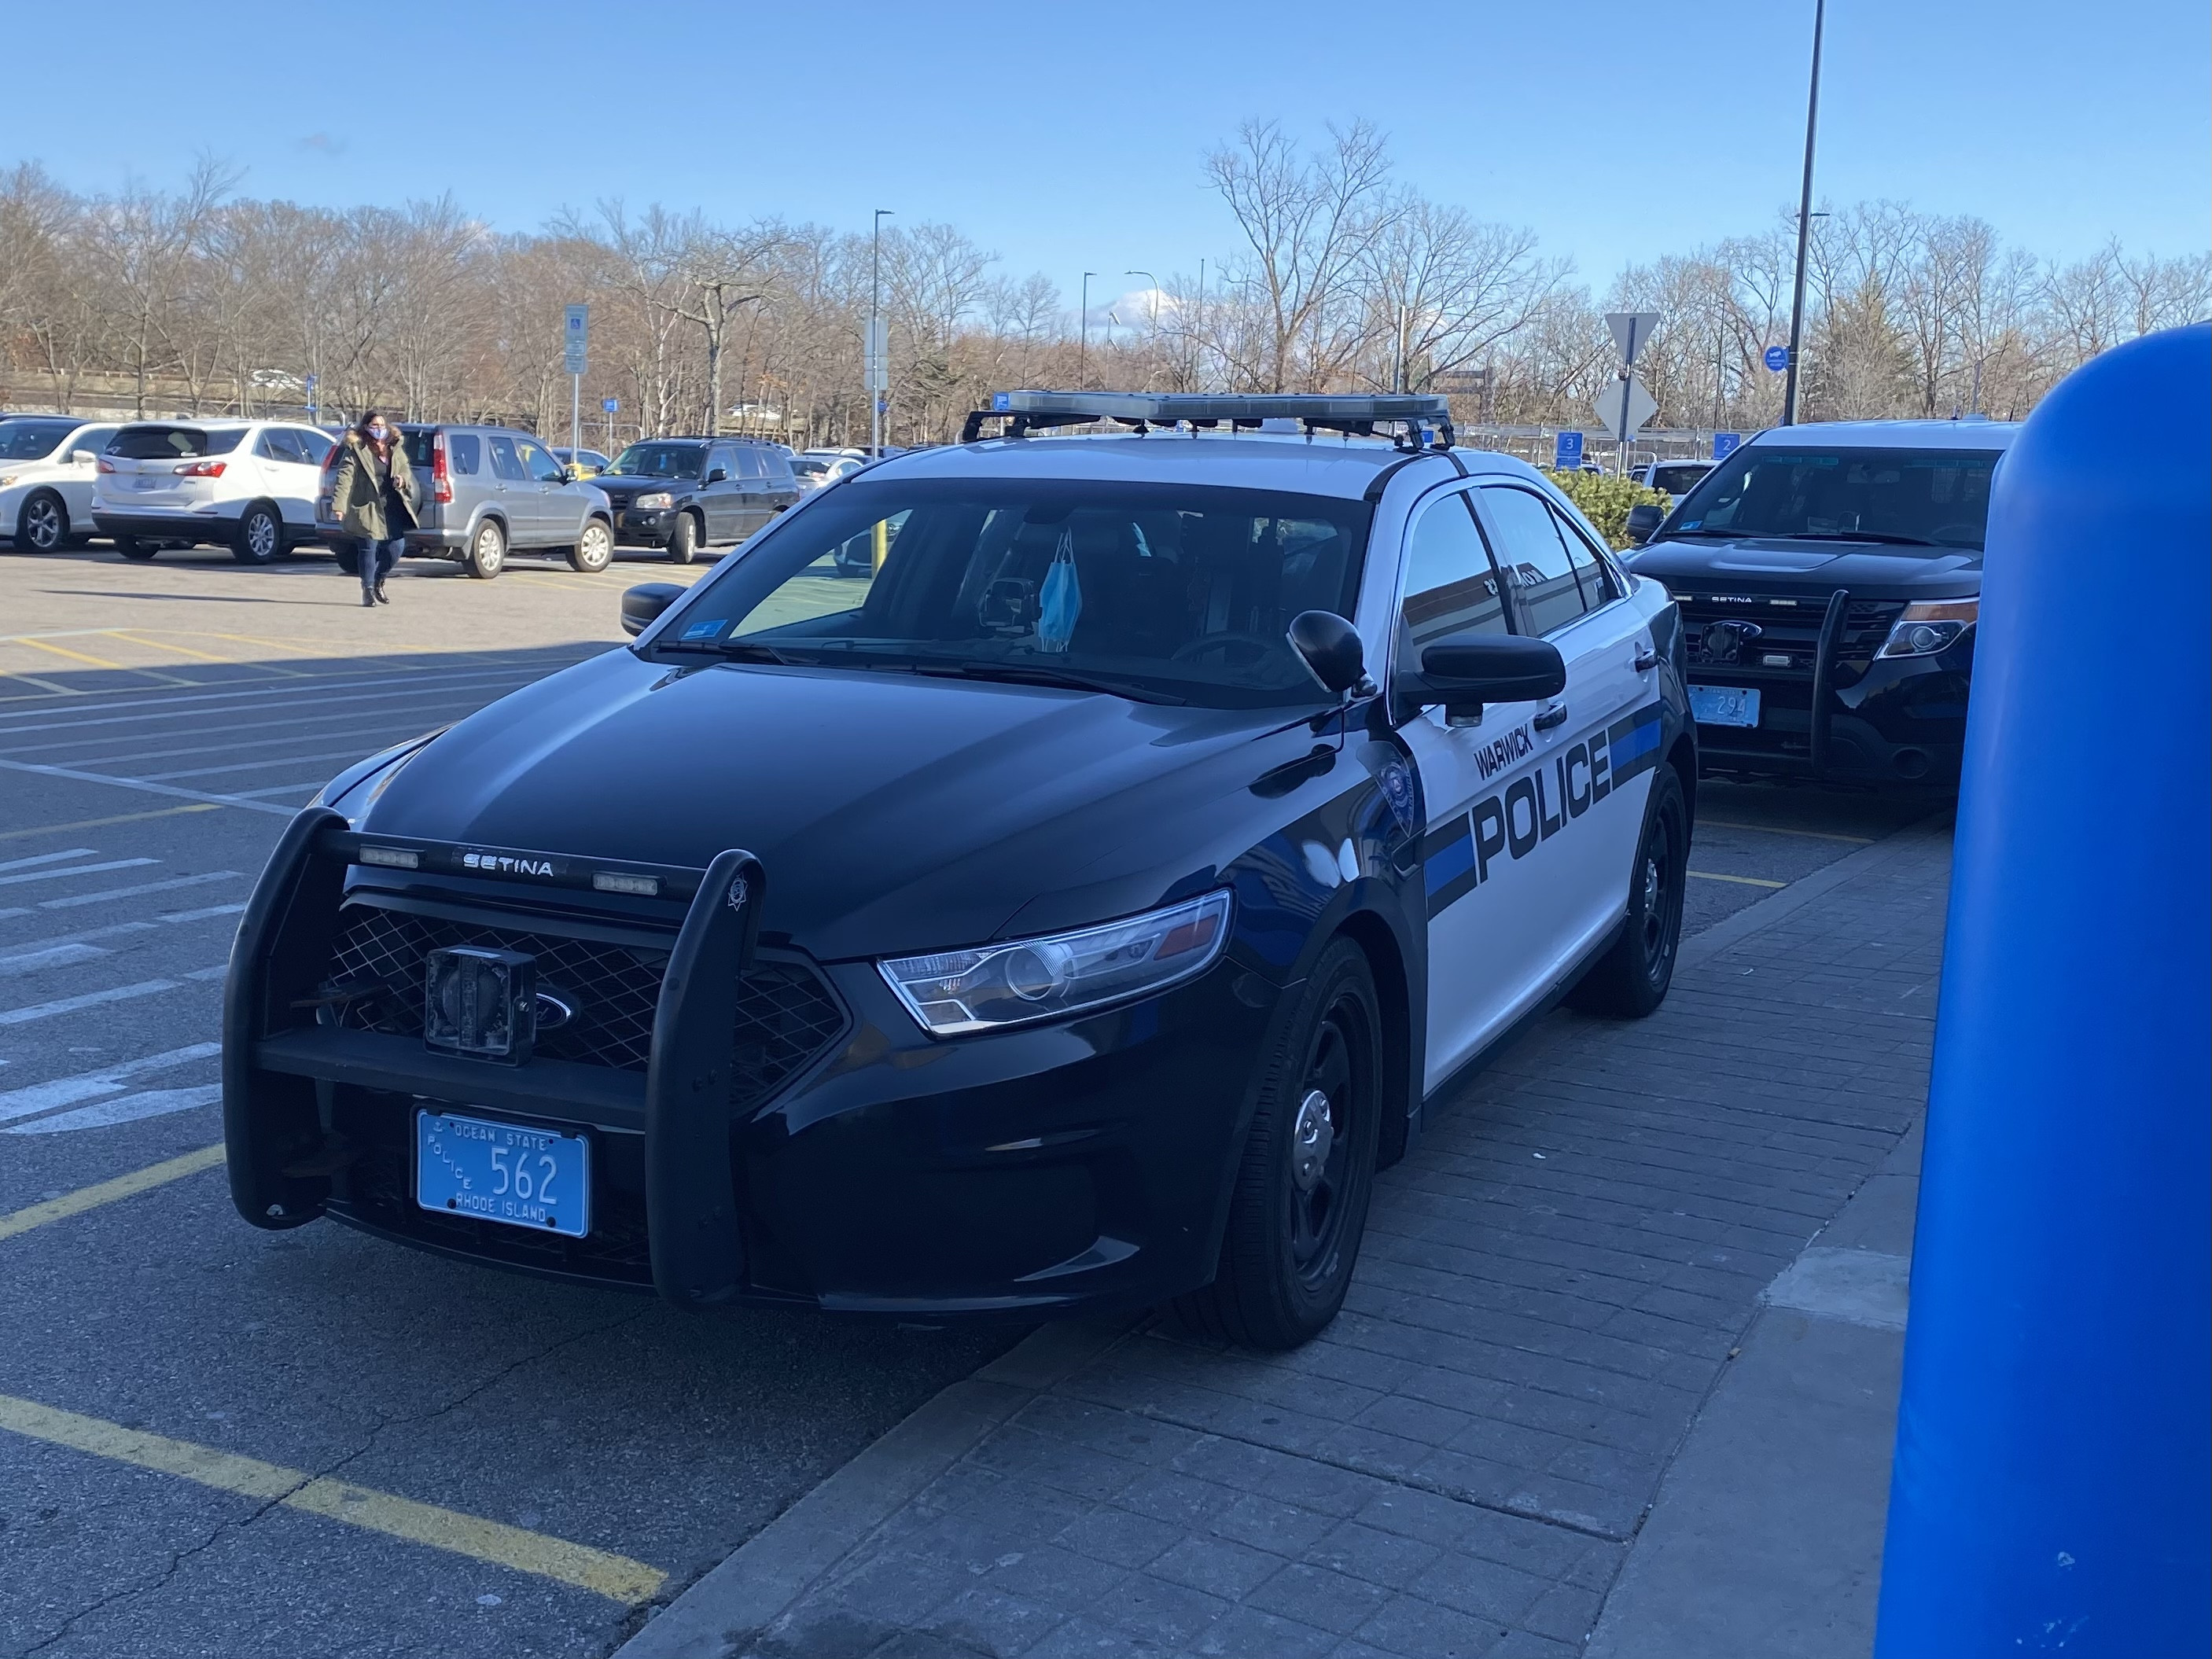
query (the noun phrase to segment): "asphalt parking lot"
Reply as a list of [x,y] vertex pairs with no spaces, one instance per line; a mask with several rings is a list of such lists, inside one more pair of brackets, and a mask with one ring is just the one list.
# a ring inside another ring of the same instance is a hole
[[[213,550],[133,566],[101,550],[43,559],[0,553],[0,1265],[13,1339],[0,1349],[0,1649],[11,1655],[594,1655],[921,1402],[1007,1347],[1019,1330],[922,1330],[769,1315],[690,1321],[653,1303],[526,1280],[388,1247],[325,1224],[276,1236],[246,1229],[232,1212],[216,1161],[216,1020],[228,941],[256,872],[289,812],[346,761],[453,719],[620,638],[615,601],[628,582],[690,574],[629,562],[596,577],[519,561],[489,584],[410,561],[374,613],[322,556],[249,569]],[[1931,800],[1706,782],[1700,793],[1686,926],[1698,931],[1937,810]]]

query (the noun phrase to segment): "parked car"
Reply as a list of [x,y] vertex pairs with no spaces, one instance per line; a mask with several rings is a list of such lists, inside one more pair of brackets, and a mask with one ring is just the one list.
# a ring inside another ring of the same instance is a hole
[[630,444],[595,482],[605,493],[614,513],[617,539],[622,545],[664,549],[670,562],[688,565],[705,548],[742,542],[801,497],[788,451],[780,445],[742,438],[670,437]]
[[164,548],[227,545],[240,562],[263,564],[298,546],[321,539],[314,513],[322,465],[333,450],[331,437],[315,427],[291,421],[138,421],[119,426],[97,460],[90,508],[94,525],[126,558],[145,561]]
[[51,552],[88,539],[92,529],[91,507],[99,453],[118,430],[117,423],[94,424],[76,416],[18,416],[0,419],[0,530],[11,534],[18,551]]
[[1951,783],[1960,770],[1975,639],[1984,532],[1992,472],[2019,427],[1987,422],[1907,421],[1801,424],[1760,433],[1717,463],[1662,521],[1656,506],[1631,508],[1627,527],[1644,545],[1627,562],[1674,592],[1683,618],[1691,705],[1707,771],[1881,783]]
[[611,464],[609,458],[600,452],[586,448],[555,447],[550,453],[565,465],[572,467],[579,477],[590,477],[605,471]]
[[[1576,507],[1513,457],[1349,434],[1342,442],[1223,432],[976,441],[900,458],[811,498],[700,582],[632,587],[621,619],[635,638],[340,774],[285,830],[242,918],[224,1005],[223,1112],[233,1202],[252,1226],[289,1230],[325,1216],[392,1242],[586,1285],[650,1287],[690,1310],[751,1302],[909,1319],[1044,1317],[1178,1299],[1200,1329],[1263,1348],[1291,1347],[1329,1323],[1355,1271],[1376,1169],[1402,1157],[1435,1100],[1560,999],[1620,1018],[1656,1011],[1674,967],[1697,775],[1671,601],[1660,584],[1626,574]],[[1240,421],[1293,404],[1323,425],[1443,420],[1443,399],[1029,393],[1030,420]],[[823,580],[835,549],[893,520],[903,527],[866,586]]]
[[[418,525],[407,537],[407,555],[440,558],[464,565],[472,577],[489,580],[499,574],[510,552],[563,552],[574,569],[588,574],[605,569],[613,557],[613,516],[605,493],[559,460],[552,450],[528,434],[501,427],[404,423],[400,433],[422,495]],[[327,474],[315,505],[318,518],[335,537]],[[353,550],[340,548],[340,565],[349,568]]]
[[866,464],[866,457],[857,452],[810,450],[793,456],[790,463],[799,491],[809,493],[860,471]]
[[1716,465],[1711,460],[1693,459],[1652,462],[1633,467],[1630,475],[1636,483],[1668,493],[1678,505],[1684,495]]

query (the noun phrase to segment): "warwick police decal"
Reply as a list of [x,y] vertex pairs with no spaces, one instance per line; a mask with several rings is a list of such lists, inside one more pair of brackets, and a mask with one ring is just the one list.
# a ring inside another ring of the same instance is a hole
[[[1591,728],[1460,815],[1429,830],[1423,845],[1428,915],[1432,918],[1489,878],[1491,861],[1503,853],[1516,861],[1575,822],[1632,777],[1657,765],[1661,738],[1662,705],[1656,701],[1605,726]],[[1477,765],[1486,781],[1528,754],[1534,744],[1524,726],[1502,735],[1476,751]]]

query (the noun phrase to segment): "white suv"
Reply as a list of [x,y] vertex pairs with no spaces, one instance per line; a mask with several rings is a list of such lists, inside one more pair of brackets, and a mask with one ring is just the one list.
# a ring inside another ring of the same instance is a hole
[[90,508],[97,456],[118,429],[115,423],[93,424],[77,416],[20,416],[0,420],[0,534],[10,535],[18,551],[52,552],[88,538],[91,531]]
[[234,421],[132,422],[118,428],[98,460],[91,508],[94,523],[126,558],[149,559],[164,547],[227,545],[241,562],[264,563],[301,543],[319,539],[313,509],[323,464],[335,441],[319,428],[291,422]]

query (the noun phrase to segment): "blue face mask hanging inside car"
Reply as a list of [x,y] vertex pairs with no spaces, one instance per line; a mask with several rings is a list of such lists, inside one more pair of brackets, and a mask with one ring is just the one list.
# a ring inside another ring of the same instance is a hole
[[1039,648],[1047,653],[1064,653],[1068,650],[1075,624],[1081,611],[1081,596],[1075,562],[1072,531],[1061,531],[1054,557],[1042,584],[1036,633]]

